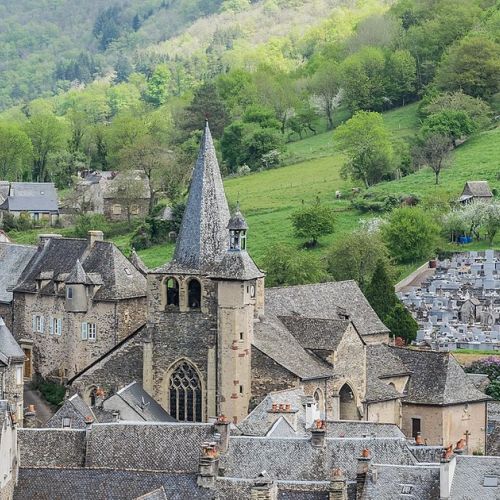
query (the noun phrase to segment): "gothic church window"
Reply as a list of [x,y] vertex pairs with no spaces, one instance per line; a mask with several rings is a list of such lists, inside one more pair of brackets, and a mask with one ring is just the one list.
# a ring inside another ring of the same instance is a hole
[[167,306],[174,306],[179,307],[179,284],[175,278],[169,278],[166,283],[167,300],[166,302]]
[[190,279],[188,286],[188,307],[191,309],[199,309],[201,306],[201,285],[199,281],[195,279]]
[[178,365],[170,377],[169,386],[170,415],[180,421],[187,421],[198,422],[202,421],[202,395],[200,379],[194,367],[185,361]]
[[360,420],[359,412],[358,412],[354,394],[352,389],[347,383],[342,386],[339,392],[340,400],[340,420]]

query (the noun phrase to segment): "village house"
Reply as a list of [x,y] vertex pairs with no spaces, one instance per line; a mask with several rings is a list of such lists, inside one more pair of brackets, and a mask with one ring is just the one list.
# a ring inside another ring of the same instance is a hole
[[101,171],[85,172],[83,178],[76,184],[74,194],[68,198],[69,208],[75,209],[79,211],[92,212],[104,215],[107,219],[116,221],[127,220],[128,216],[144,218],[149,213],[150,197],[149,181],[142,170],[131,170],[122,172],[108,171]]
[[23,370],[25,359],[23,352],[2,319],[0,317],[0,400],[7,401],[11,413],[16,421],[22,423],[23,419],[23,400],[24,378]]
[[107,352],[145,323],[146,305],[146,281],[143,275],[118,249],[113,243],[103,241],[103,234],[99,231],[90,231],[88,239],[63,238],[58,235],[41,235],[37,250],[14,287],[13,333],[26,354],[25,378],[30,379],[35,375],[51,378],[63,382]]
[[487,181],[467,181],[465,185],[461,195],[458,200],[460,204],[465,204],[478,201],[489,201],[493,198],[493,194],[491,190]]
[[9,189],[7,194],[2,195],[0,190],[0,196],[5,198],[0,201],[0,223],[5,213],[18,217],[22,214],[28,214],[33,222],[38,223],[46,223],[53,226],[57,221],[59,216],[59,210],[57,192],[54,183],[20,182],[13,182],[9,184]]

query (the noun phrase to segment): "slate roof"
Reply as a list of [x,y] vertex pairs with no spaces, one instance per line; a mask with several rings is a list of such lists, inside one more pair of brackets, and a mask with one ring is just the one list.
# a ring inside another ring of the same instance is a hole
[[361,291],[355,281],[342,281],[340,282],[333,282],[266,289],[266,311],[277,316],[283,316],[300,315],[311,318],[330,319],[340,319],[339,310],[345,310],[361,336],[384,333],[389,331],[381,321],[371,307]]
[[144,275],[148,274],[149,269],[148,268],[140,257],[135,250],[136,249],[132,249],[131,256],[130,254],[129,260],[136,268],[138,270]]
[[476,388],[473,383],[452,355],[444,352],[424,351],[404,348],[390,347],[392,353],[398,356],[411,373],[410,379],[407,385],[407,394],[403,400],[408,403],[446,405],[487,400],[491,399]]
[[210,273],[210,277],[231,280],[251,280],[259,278],[265,275],[256,265],[251,257],[246,250],[242,250],[238,251],[234,250],[228,250],[223,257],[221,261],[214,265],[213,269]]
[[326,428],[327,437],[367,437],[374,436],[381,438],[385,437],[400,438],[404,438],[405,437],[400,428],[395,424],[364,421],[332,421],[328,420]]
[[46,422],[45,427],[50,428],[62,428],[62,419],[66,417],[71,418],[71,428],[76,429],[84,429],[86,425],[85,422],[87,417],[91,417],[95,422],[96,416],[93,411],[83,400],[78,394],[75,394],[64,401],[62,405],[52,417]]
[[115,398],[119,398],[133,410],[138,415],[138,420],[154,422],[175,422],[176,420],[167,413],[143,388],[142,385],[135,381],[121,389],[111,397],[104,401],[103,406],[108,411],[114,409],[113,402]]
[[462,195],[469,195],[475,197],[485,197],[489,198],[494,197],[490,189],[489,185],[487,181],[469,181],[465,184]]
[[168,500],[165,491],[165,490],[162,485],[161,487],[152,491],[151,492],[141,496],[134,500]]
[[37,248],[34,246],[20,245],[9,243],[0,243],[0,302],[11,302],[13,297],[12,288],[16,285],[19,278],[31,259],[35,255]]
[[[461,456],[457,456],[455,472],[453,478],[450,497],[454,500],[469,500],[473,499],[490,500],[498,500],[500,497],[500,457]],[[484,486],[484,479],[488,476],[492,476],[497,478],[498,482],[498,486]]]
[[[423,465],[413,466],[383,465],[373,464],[372,468],[376,473],[376,479],[373,475],[369,475],[365,483],[364,500],[395,500],[402,499],[435,500],[440,498],[440,472],[439,465]],[[405,494],[403,491],[403,487],[409,488],[409,493]]]
[[330,350],[336,350],[344,334],[351,323],[350,320],[309,318],[295,315],[296,316],[280,316],[279,319],[292,334],[300,343],[305,349]]
[[122,177],[126,180],[129,179],[141,183],[141,191],[138,197],[140,199],[150,199],[150,194],[149,183],[147,178],[143,171],[139,170],[132,170],[130,171],[119,172],[112,176],[98,176],[90,177],[89,179],[85,178],[86,181],[90,180],[91,184],[96,182],[96,177],[98,177],[100,182],[104,199],[113,199],[117,198],[116,181],[121,182]]
[[195,474],[179,474],[152,472],[141,472],[120,470],[78,469],[22,468],[19,471],[18,483],[14,491],[14,500],[34,499],[43,500],[67,500],[71,499],[86,500],[134,500],[159,488],[163,488],[168,500],[203,499],[213,499],[213,494],[210,490],[197,487],[197,478]]
[[118,300],[146,296],[146,279],[117,248],[112,242],[96,241],[93,246],[89,249],[87,240],[55,237],[49,237],[40,248],[21,278],[14,291],[35,293],[37,289],[37,280],[41,278],[49,280],[48,284],[42,289],[40,293],[50,294],[54,293],[56,281],[73,282],[84,282],[101,285],[94,296],[94,300]]
[[205,128],[196,164],[194,168],[187,203],[178,237],[172,262],[160,268],[157,272],[180,272],[184,271],[199,272],[211,270],[214,264],[220,261],[229,247],[229,234],[227,227],[230,217],[229,210],[223,187],[222,180],[210,130],[207,122]]
[[58,213],[58,205],[57,192],[53,183],[19,183],[13,182],[10,186],[9,196],[3,202],[0,206],[0,209],[12,211],[50,212]]
[[253,346],[268,356],[289,371],[304,380],[316,378],[325,378],[331,376],[331,368],[325,363],[305,350],[299,342],[277,317],[268,314],[254,324],[254,333]]
[[24,352],[17,343],[12,334],[5,324],[5,323],[0,316],[0,362],[6,365],[9,365],[13,362],[20,362],[24,361]]
[[338,467],[344,470],[348,479],[352,480],[356,478],[357,460],[364,448],[368,448],[372,454],[372,463],[411,465],[417,462],[408,448],[404,439],[396,438],[326,438],[326,444],[324,448],[316,448],[311,445],[310,438],[268,438],[240,436],[230,438],[228,451],[221,459],[221,464],[225,469],[225,476],[253,478],[264,469],[272,479],[299,481],[314,481],[329,480],[333,469]]
[[75,266],[72,271],[66,279],[65,282],[68,284],[91,284],[91,281],[85,272],[81,264],[79,259],[77,259]]

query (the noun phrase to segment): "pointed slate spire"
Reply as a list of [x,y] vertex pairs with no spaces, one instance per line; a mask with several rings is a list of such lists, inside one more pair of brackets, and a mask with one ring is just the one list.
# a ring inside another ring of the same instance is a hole
[[222,180],[209,126],[207,120],[196,164],[193,171],[188,199],[180,230],[178,237],[172,265],[198,271],[207,270],[222,258],[228,247],[228,234],[227,227],[230,217],[229,210],[223,187]]
[[77,259],[75,266],[70,274],[66,280],[66,284],[87,284],[87,277],[86,273],[81,264],[79,259]]

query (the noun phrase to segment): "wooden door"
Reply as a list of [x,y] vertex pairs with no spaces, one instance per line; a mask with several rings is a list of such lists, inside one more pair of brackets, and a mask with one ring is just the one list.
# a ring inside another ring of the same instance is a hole
[[32,350],[28,348],[24,348],[23,350],[25,355],[24,368],[24,377],[28,379],[31,379],[32,375],[32,362],[31,358]]

